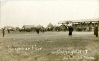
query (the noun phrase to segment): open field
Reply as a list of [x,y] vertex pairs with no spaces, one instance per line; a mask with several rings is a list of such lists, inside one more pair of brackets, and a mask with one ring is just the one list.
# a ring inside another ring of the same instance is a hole
[[14,32],[9,33],[11,34],[6,33],[5,37],[2,37],[2,35],[0,32],[0,61],[99,61],[99,37],[95,37],[95,35],[93,35],[93,32],[73,32],[73,35],[72,36],[68,36],[68,32],[48,32],[37,34],[34,32],[20,32],[22,33],[16,32],[16,33]]

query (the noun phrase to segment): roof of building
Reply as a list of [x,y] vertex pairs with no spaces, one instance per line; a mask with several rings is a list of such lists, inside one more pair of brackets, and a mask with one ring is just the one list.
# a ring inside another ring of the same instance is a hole
[[58,24],[63,24],[61,23],[66,24],[69,22],[73,22],[71,21],[59,21]]
[[63,21],[59,21],[58,24],[63,24],[61,23],[66,24],[68,22],[78,23],[79,22],[98,22],[99,20],[99,18],[94,18],[96,19],[83,19],[77,20],[73,20],[67,21],[69,20]]
[[36,27],[33,25],[23,25],[23,27],[28,28]]

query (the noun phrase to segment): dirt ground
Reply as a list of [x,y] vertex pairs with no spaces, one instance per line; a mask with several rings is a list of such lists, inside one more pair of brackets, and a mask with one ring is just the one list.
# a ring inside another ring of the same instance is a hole
[[0,31],[0,61],[99,61],[99,37],[95,37],[95,35],[93,35],[93,32],[73,32],[73,35],[72,36],[68,36],[68,32],[47,32],[38,34],[34,32],[12,32],[8,34],[6,31],[5,37],[2,37],[2,33]]

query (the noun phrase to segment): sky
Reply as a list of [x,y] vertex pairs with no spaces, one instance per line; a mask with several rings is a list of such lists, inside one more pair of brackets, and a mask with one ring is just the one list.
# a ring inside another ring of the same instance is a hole
[[59,20],[60,21],[71,20],[88,19],[99,18],[99,1],[97,0],[65,0],[61,1],[61,0],[60,1],[58,0],[50,1],[52,0],[46,1],[42,1],[44,0],[40,1],[39,0],[37,1],[1,1],[1,18],[0,23],[1,21],[0,26],[1,28],[5,26],[21,27],[24,25],[35,25],[35,26],[39,25],[39,24],[44,26],[45,27],[50,23],[52,23],[54,25],[58,25]]

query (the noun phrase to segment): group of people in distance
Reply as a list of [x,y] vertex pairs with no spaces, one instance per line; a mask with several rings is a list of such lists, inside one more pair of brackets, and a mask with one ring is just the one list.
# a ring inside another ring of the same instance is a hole
[[[95,25],[94,30],[94,34],[97,38],[98,36],[98,27],[99,26]],[[69,34],[71,37],[73,29],[73,28],[70,26],[68,30],[69,30]]]
[[[94,34],[97,38],[98,36],[98,27],[99,26],[95,25],[94,30]],[[73,28],[70,26],[68,30],[69,30],[69,34],[71,37],[73,29]]]
[[[95,25],[94,30],[94,34],[97,38],[98,36],[98,27],[99,26]],[[70,26],[68,28],[69,34],[67,35],[72,36],[73,28],[74,27]],[[2,28],[2,33],[4,38],[5,32],[5,28]],[[38,35],[39,33],[39,29],[36,28],[36,31]],[[8,33],[10,33],[10,31],[11,30],[7,29]],[[44,31],[45,30],[41,31],[44,32]]]

